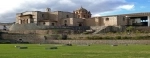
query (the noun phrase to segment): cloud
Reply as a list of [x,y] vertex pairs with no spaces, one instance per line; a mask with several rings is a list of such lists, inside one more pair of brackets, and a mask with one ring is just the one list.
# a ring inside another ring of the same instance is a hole
[[123,5],[118,7],[118,9],[121,9],[130,10],[134,9],[134,5],[133,4],[131,5]]
[[[7,5],[4,7],[5,6],[0,6],[0,22],[13,22],[15,21],[15,17],[16,13],[18,13],[26,11],[36,11],[34,10],[44,11],[44,9],[48,7],[52,9],[52,11],[67,11],[72,12],[82,6],[83,7],[90,11],[92,11],[90,12],[94,15],[97,15],[101,13],[114,11],[122,9],[127,10],[132,10],[130,9],[134,8],[134,4],[130,3],[131,2],[126,2],[126,0],[4,0],[0,2],[0,5]],[[8,1],[9,1],[9,3],[5,3]]]

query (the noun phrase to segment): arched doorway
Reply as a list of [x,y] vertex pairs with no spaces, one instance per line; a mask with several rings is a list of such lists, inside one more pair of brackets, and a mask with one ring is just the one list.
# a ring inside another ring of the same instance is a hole
[[52,26],[55,26],[55,23],[51,23]]
[[67,26],[67,24],[64,24],[64,26]]
[[78,26],[82,26],[82,23],[79,23]]

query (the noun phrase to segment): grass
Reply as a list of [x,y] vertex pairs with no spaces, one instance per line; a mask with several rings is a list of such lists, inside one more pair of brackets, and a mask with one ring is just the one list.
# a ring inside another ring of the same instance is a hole
[[[45,49],[46,47],[50,47],[55,45],[49,44],[42,45],[34,44],[1,44],[0,47],[0,58],[150,58],[150,46],[148,45],[127,45],[129,46],[121,45],[113,47],[110,45],[99,45],[83,46],[79,46],[75,45],[71,46],[58,46],[58,49],[54,50],[49,49]],[[22,46],[26,46],[29,48],[27,49],[19,49],[14,47],[15,45]]]

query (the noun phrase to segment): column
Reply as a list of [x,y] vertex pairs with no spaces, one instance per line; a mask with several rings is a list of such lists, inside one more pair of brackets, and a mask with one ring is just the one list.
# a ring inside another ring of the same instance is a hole
[[21,24],[21,20],[20,19],[18,23]]
[[28,23],[32,23],[30,21],[32,20],[28,19]]
[[148,20],[148,28],[150,25],[150,16],[147,16]]

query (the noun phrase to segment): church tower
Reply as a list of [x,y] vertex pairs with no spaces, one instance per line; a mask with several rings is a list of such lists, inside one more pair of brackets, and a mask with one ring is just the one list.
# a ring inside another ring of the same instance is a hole
[[91,18],[91,14],[92,16],[91,12],[86,10],[85,8],[81,7],[75,11],[73,11],[75,19],[76,18]]

